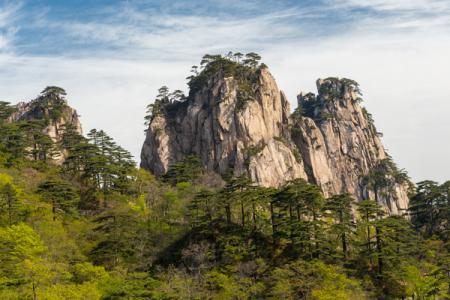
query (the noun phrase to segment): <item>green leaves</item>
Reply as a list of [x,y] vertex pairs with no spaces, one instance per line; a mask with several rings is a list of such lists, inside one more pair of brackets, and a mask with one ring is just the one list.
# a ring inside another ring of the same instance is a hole
[[78,192],[71,183],[65,181],[58,178],[52,178],[54,179],[49,179],[41,183],[38,188],[37,192],[42,196],[44,200],[52,204],[53,218],[55,219],[57,214],[64,213],[68,213],[75,210],[78,204],[79,198]]
[[432,181],[422,181],[417,184],[417,193],[411,198],[409,210],[413,223],[417,229],[423,232],[426,237],[430,237],[435,234],[436,234],[446,241],[450,241],[450,180],[440,185],[436,182]]
[[0,101],[0,124],[4,123],[13,113],[17,111],[17,108],[14,106],[10,105],[10,102]]
[[8,225],[10,226],[18,222],[22,218],[21,213],[21,209],[22,205],[19,200],[17,194],[16,188],[12,184],[8,182],[2,186],[0,181],[0,225]]
[[[177,105],[185,101],[186,97],[181,90],[176,90],[171,93],[167,86],[163,86],[158,89],[158,94],[155,100],[151,103],[147,105],[147,110],[144,119],[145,120],[144,124],[147,128],[153,119],[157,116],[169,113],[174,110],[176,111]],[[147,132],[148,128],[144,131]]]
[[204,170],[201,163],[199,158],[193,155],[189,155],[184,158],[180,161],[170,166],[168,171],[162,177],[164,181],[169,183],[175,185],[180,182],[192,182],[203,174]]

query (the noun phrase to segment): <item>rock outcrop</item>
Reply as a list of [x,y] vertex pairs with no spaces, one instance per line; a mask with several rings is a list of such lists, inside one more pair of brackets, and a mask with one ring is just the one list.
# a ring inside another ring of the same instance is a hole
[[[317,81],[318,96],[311,93],[298,95],[298,107],[291,116],[289,103],[266,67],[260,67],[244,78],[224,73],[222,69],[207,77],[201,88],[191,91],[187,100],[158,103],[159,110],[153,111],[141,155],[141,167],[150,170],[158,176],[163,175],[171,165],[189,154],[198,156],[207,170],[226,176],[247,173],[251,179],[259,185],[277,187],[294,178],[303,178],[320,186],[326,196],[343,193],[349,193],[359,200],[375,197],[390,213],[397,214],[408,206],[407,190],[408,182],[398,178],[403,178],[386,153],[370,116],[360,104],[358,84],[352,80],[333,78]],[[378,179],[381,171],[383,180]]]
[[[376,199],[391,212],[396,214],[407,207],[408,203],[407,189],[408,182],[397,176],[400,172],[393,163],[385,151],[370,114],[360,106],[360,99],[358,84],[351,80],[345,79],[329,78],[324,80],[319,79],[317,82],[318,96],[311,93],[305,95],[301,94],[298,97],[298,103],[299,111],[293,114],[292,138],[300,151],[309,175],[309,180],[321,187],[326,196],[342,193],[349,193],[358,199]],[[374,178],[379,168],[383,168],[384,176],[383,182],[379,179]],[[378,190],[373,188],[374,183],[379,185]],[[376,179],[380,182],[372,182]]]
[[290,110],[288,100],[278,88],[272,76],[267,69],[259,69],[252,83],[254,98],[250,100],[241,99],[239,93],[240,82],[232,77],[226,77],[220,72],[211,77],[203,88],[188,101],[166,105],[164,113],[155,115],[149,126],[141,157],[141,166],[152,171],[158,176],[164,174],[172,164],[187,155],[198,155],[205,167],[222,175],[239,175],[248,171],[253,181],[265,186],[278,186],[289,180],[300,177],[307,178],[301,158],[294,152],[295,147],[291,141],[288,127]]
[[55,95],[41,95],[38,98],[28,102],[20,102],[15,106],[16,110],[9,118],[8,122],[18,122],[28,120],[40,120],[44,122],[42,132],[50,137],[57,147],[52,160],[55,164],[61,164],[64,160],[67,152],[62,148],[59,145],[63,135],[65,127],[70,126],[76,132],[82,136],[82,128],[77,111],[68,105],[66,100],[62,97],[55,97]]

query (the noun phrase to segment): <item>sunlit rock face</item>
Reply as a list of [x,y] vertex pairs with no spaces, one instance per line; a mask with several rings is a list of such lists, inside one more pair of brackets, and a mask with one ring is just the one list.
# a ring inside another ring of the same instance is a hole
[[166,104],[161,113],[153,116],[150,122],[141,154],[141,166],[159,176],[163,175],[171,165],[188,155],[197,155],[207,170],[226,176],[247,173],[252,180],[259,185],[277,187],[295,178],[302,178],[320,186],[326,196],[342,193],[351,193],[357,200],[376,199],[391,213],[398,214],[408,206],[407,184],[390,180],[388,185],[377,186],[374,193],[371,171],[388,159],[370,115],[360,106],[359,90],[356,82],[346,79],[330,78],[317,81],[318,96],[311,93],[298,95],[299,108],[291,115],[288,101],[267,68],[261,68],[251,80],[252,98],[242,101],[239,81],[220,72],[208,78],[207,84],[185,101]]
[[255,98],[244,103],[238,94],[239,85],[233,77],[225,77],[220,72],[208,80],[207,85],[193,96],[192,100],[174,104],[166,113],[154,117],[149,126],[141,157],[141,166],[159,175],[164,174],[170,165],[187,155],[193,154],[199,156],[205,167],[222,175],[240,175],[246,171],[256,183],[265,186],[278,186],[294,178],[307,178],[301,158],[294,153],[295,146],[290,139],[288,126],[290,109],[285,96],[278,88],[274,79],[267,69],[261,69],[252,87]]

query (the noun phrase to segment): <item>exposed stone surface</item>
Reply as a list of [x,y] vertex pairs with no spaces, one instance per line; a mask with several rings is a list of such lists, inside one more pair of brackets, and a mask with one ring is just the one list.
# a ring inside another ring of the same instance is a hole
[[[306,167],[310,172],[310,180],[319,185],[327,196],[340,193],[350,193],[357,199],[361,200],[375,197],[365,184],[364,179],[378,163],[388,158],[372,120],[369,114],[361,108],[357,84],[350,80],[332,78],[325,80],[318,80],[317,85],[319,93],[316,98],[314,94],[298,95],[298,105],[304,109],[304,115],[293,122],[293,138],[304,159]],[[396,214],[408,206],[407,188],[406,184],[393,183],[391,191],[381,190],[376,197],[391,212]]]
[[[265,186],[278,186],[289,180],[300,177],[306,178],[301,159],[297,161],[292,150],[296,147],[288,141],[289,135],[287,127],[290,112],[289,104],[284,95],[278,88],[272,76],[267,69],[261,69],[257,81],[253,87],[256,96],[254,100],[250,100],[242,104],[237,96],[238,83],[231,77],[226,78],[220,73],[209,79],[207,86],[197,93],[192,101],[178,103],[174,112],[155,116],[148,129],[147,135],[141,154],[141,166],[152,171],[157,175],[163,175],[171,164],[186,155],[193,154],[198,155],[208,170],[212,170],[222,175],[232,174],[239,175],[248,171],[253,181]],[[286,140],[287,146],[281,141]]]
[[220,71],[209,79],[206,86],[185,102],[168,104],[163,112],[153,117],[149,126],[141,155],[141,167],[150,170],[159,176],[165,173],[170,165],[188,155],[193,154],[199,156],[206,169],[222,175],[240,175],[246,171],[254,182],[264,186],[279,186],[293,178],[304,178],[320,186],[326,196],[341,193],[349,193],[359,200],[375,197],[391,213],[397,214],[408,206],[407,183],[393,183],[388,187],[379,188],[375,196],[372,188],[367,184],[367,177],[377,164],[388,158],[370,116],[359,104],[358,85],[353,80],[332,78],[317,81],[318,97],[311,93],[298,96],[299,107],[303,107],[291,116],[287,99],[277,86],[274,79],[266,68],[259,70],[258,79],[252,86],[256,97],[242,104],[239,98],[239,84],[234,77],[225,77]]

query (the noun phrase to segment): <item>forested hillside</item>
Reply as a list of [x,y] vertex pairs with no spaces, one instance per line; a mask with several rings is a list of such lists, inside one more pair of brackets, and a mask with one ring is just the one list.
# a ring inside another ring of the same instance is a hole
[[[389,215],[372,199],[357,202],[347,193],[324,198],[320,188],[301,179],[295,179],[278,188],[263,187],[253,184],[246,175],[221,178],[204,169],[197,156],[188,156],[171,166],[165,174],[157,179],[147,171],[137,168],[130,155],[102,130],[91,130],[85,138],[68,125],[61,129],[61,139],[55,143],[40,131],[52,118],[45,115],[40,119],[12,121],[8,118],[17,110],[15,106],[2,101],[0,110],[0,299],[450,299],[450,182],[440,184],[430,181],[418,183],[410,202],[410,210],[402,215]],[[66,158],[60,166],[51,160],[55,149],[63,149]]]

